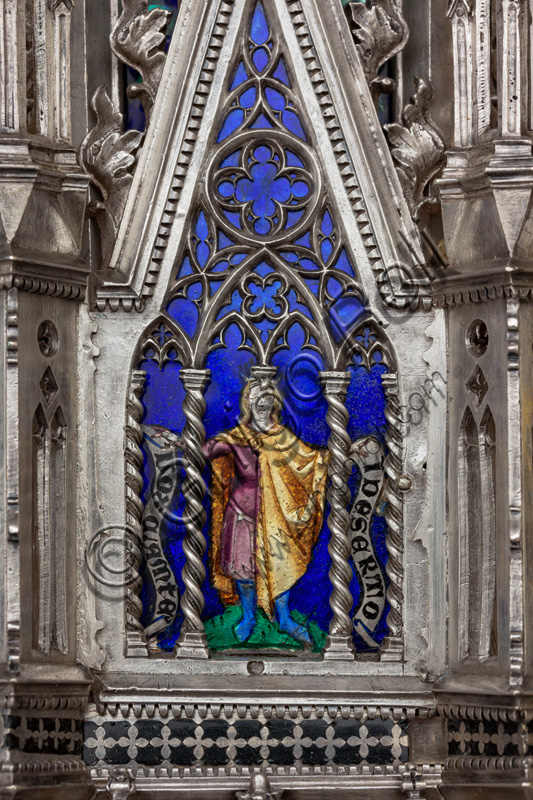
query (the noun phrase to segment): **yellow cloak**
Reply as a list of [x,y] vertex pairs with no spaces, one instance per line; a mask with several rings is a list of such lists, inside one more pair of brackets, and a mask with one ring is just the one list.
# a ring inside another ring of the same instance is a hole
[[[259,455],[259,504],[255,546],[256,580],[258,604],[271,618],[274,599],[291,588],[305,572],[311,559],[313,547],[320,532],[324,512],[327,472],[330,456],[329,451],[313,448],[301,441],[288,429],[276,423],[268,432],[261,433],[244,424],[216,437],[216,441],[225,441],[236,446],[251,446]],[[232,454],[213,459],[211,535],[210,561],[213,583],[225,604],[238,603],[235,581],[223,572],[220,566],[220,557],[225,510],[230,497],[235,473]]]

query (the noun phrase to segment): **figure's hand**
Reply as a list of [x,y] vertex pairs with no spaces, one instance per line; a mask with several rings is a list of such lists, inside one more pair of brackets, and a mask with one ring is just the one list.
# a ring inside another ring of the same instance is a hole
[[161,426],[155,425],[151,425],[152,431],[152,438],[159,438],[169,433],[169,431],[165,428]]
[[175,439],[172,440],[172,445],[178,450],[183,452],[185,449],[185,442],[182,436],[181,435],[177,435]]
[[161,439],[164,446],[168,448],[174,448],[180,450],[184,450],[185,445],[182,436],[171,431],[161,426],[156,425],[152,425],[152,438],[157,439]]
[[381,446],[375,437],[371,436],[367,436],[358,440],[351,445],[350,456],[352,459],[356,456],[367,458],[371,456],[374,456],[381,452]]

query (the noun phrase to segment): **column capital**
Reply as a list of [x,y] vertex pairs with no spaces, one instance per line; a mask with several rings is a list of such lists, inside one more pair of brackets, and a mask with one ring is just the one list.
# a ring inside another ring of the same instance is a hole
[[277,371],[277,367],[273,366],[263,365],[257,365],[251,367],[251,373],[253,378],[261,382],[271,380],[276,376]]
[[142,370],[133,370],[131,378],[131,389],[133,392],[142,390],[144,387],[146,379],[146,371]]
[[387,397],[394,396],[398,395],[399,388],[398,383],[398,374],[393,372],[383,374],[381,380],[385,393]]
[[207,369],[197,369],[188,368],[180,370],[179,377],[187,391],[192,391],[197,390],[203,392],[211,378],[211,370]]
[[347,392],[351,378],[351,373],[348,371],[344,372],[338,371],[321,371],[319,375],[325,394],[334,395],[345,396]]

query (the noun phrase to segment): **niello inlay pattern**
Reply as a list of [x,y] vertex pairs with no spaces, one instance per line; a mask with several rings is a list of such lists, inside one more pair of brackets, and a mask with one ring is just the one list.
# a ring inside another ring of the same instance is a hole
[[529,729],[527,723],[507,721],[509,722],[482,720],[450,720],[448,722],[448,751],[450,756],[481,756],[490,757],[513,756],[523,756],[529,753]]
[[112,720],[99,717],[85,723],[84,761],[91,767],[103,768],[110,764],[130,767],[177,766],[190,767],[205,766],[229,769],[234,767],[303,766],[338,766],[342,765],[402,763],[408,761],[408,720],[374,719],[363,722],[353,719],[305,719],[295,720],[274,718],[268,720],[252,719],[224,720],[162,719]]
[[80,755],[82,751],[82,721],[69,718],[26,717],[14,714],[0,716],[0,740],[2,749],[16,750],[37,755]]

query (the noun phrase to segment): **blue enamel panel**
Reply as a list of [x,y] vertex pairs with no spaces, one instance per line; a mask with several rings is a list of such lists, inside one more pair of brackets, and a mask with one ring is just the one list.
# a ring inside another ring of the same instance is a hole
[[[318,353],[305,348],[303,330],[296,324],[289,337],[289,350],[281,351],[272,361],[278,368],[278,385],[285,401],[283,422],[304,441],[322,447],[326,447],[329,433],[325,417],[327,406],[321,391],[318,373],[324,366]],[[239,418],[239,403],[244,380],[255,360],[251,353],[238,350],[242,337],[236,326],[231,326],[226,337],[227,350],[217,350],[209,356],[206,365],[216,377],[209,385],[205,395],[207,406],[204,422],[208,438],[235,426]],[[349,432],[352,440],[371,434],[384,444],[387,425],[384,414],[385,400],[380,378],[387,368],[378,364],[368,372],[363,366],[350,365],[351,378],[346,404],[350,417]],[[329,603],[331,588],[328,577],[331,561],[328,551],[330,532],[326,521],[323,526],[306,573],[291,589],[291,608],[326,633],[332,615]],[[147,412],[142,424],[158,424],[180,432],[185,422],[181,404],[185,396],[178,376],[179,365],[168,365],[161,371],[152,365],[143,363],[142,367],[148,371],[147,387],[143,400]],[[180,575],[185,563],[183,551],[184,525],[171,519],[165,523],[163,540],[165,551],[175,574],[181,592],[185,589]],[[377,556],[383,565],[387,562],[386,542],[387,527],[380,507],[372,522],[372,538]],[[225,613],[223,603],[207,577],[203,588],[206,601],[202,618],[209,620]],[[171,650],[178,637],[182,618],[180,614],[175,622],[159,636],[160,647]],[[387,604],[380,623],[373,636],[378,644],[387,633],[386,618],[389,608]],[[353,568],[353,577],[350,587],[356,609],[361,595],[360,582]],[[150,620],[150,600],[153,593],[147,580],[143,593],[146,623]],[[172,513],[180,520],[184,512],[183,497],[173,505]],[[358,652],[369,650],[369,644],[355,634],[354,639]],[[205,504],[208,516],[204,534],[209,535],[210,504],[208,497]],[[360,478],[356,470],[349,481],[353,492]],[[152,476],[145,474],[145,497]],[[205,475],[208,486],[211,479],[208,467]],[[204,562],[209,575],[208,554]]]

